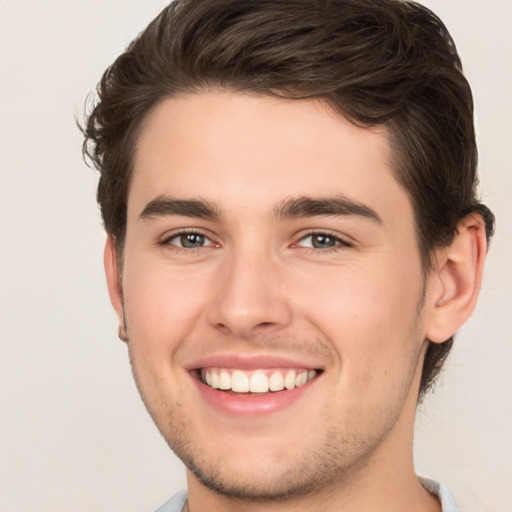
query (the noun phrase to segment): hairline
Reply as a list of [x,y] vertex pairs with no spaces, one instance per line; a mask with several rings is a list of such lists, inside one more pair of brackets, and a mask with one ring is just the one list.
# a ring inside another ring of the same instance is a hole
[[351,118],[340,108],[334,105],[332,99],[326,94],[295,95],[275,90],[256,90],[256,88],[238,87],[231,84],[218,85],[220,84],[205,83],[192,86],[186,89],[180,89],[163,95],[150,105],[133,127],[125,141],[125,145],[130,147],[127,154],[127,171],[125,175],[128,182],[126,186],[124,199],[125,219],[122,232],[118,238],[112,233],[108,234],[113,237],[116,253],[116,258],[119,270],[123,268],[124,249],[127,227],[127,210],[128,202],[141,134],[153,112],[159,108],[164,102],[189,96],[213,93],[224,93],[245,94],[255,97],[266,97],[293,100],[313,99],[326,108],[339,119],[343,119],[362,129],[378,128],[386,139],[390,149],[389,167],[392,175],[398,184],[405,192],[412,209],[416,244],[421,262],[422,270],[425,280],[433,269],[433,255],[437,247],[423,247],[421,241],[421,229],[418,222],[418,214],[416,206],[410,191],[402,181],[400,170],[403,158],[398,142],[399,131],[393,129],[392,123],[386,123],[366,125]]

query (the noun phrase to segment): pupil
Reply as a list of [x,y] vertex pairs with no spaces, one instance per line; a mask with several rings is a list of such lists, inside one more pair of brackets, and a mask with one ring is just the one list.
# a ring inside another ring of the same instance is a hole
[[333,237],[326,235],[314,235],[312,238],[312,244],[314,248],[320,248],[333,247],[335,244],[335,240]]
[[181,236],[181,243],[183,247],[189,248],[193,248],[202,247],[204,244],[204,239],[205,237],[203,235],[199,234],[189,233],[191,234],[185,234]]

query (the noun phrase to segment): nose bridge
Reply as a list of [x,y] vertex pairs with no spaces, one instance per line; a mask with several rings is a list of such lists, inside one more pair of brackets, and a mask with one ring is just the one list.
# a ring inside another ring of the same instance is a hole
[[245,337],[250,336],[260,330],[274,330],[285,327],[291,320],[291,311],[283,289],[283,283],[284,275],[278,258],[272,254],[270,248],[256,244],[248,244],[233,249],[223,262],[223,267],[217,277],[218,292],[210,309],[209,316],[210,323],[218,328],[229,330],[232,334]]

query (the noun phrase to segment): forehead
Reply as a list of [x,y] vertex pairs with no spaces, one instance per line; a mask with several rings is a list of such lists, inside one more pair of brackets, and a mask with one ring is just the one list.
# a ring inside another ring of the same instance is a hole
[[389,141],[385,129],[364,129],[351,124],[318,100],[292,100],[227,92],[211,92],[185,95],[163,101],[147,117],[137,141],[132,181],[127,209],[140,212],[148,202],[161,195],[180,197],[200,196],[219,205],[222,210],[262,212],[274,208],[275,204],[289,197],[342,195],[382,211],[384,216],[412,216],[407,195],[392,174]]

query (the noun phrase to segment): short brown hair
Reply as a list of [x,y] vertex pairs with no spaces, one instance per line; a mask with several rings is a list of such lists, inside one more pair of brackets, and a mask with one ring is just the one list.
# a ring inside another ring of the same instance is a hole
[[[395,176],[408,192],[414,210],[418,244],[425,272],[430,271],[433,251],[450,243],[460,220],[469,213],[478,213],[484,219],[488,238],[493,234],[494,216],[477,198],[477,153],[473,121],[473,100],[455,45],[444,24],[428,9],[416,3],[398,0],[175,0],[158,15],[105,72],[98,86],[96,103],[84,127],[84,152],[100,172],[97,196],[106,230],[114,238],[118,254],[122,254],[126,225],[126,211],[134,148],[142,121],[157,104],[167,97],[214,88],[293,98],[319,98],[359,127],[384,126],[390,135],[393,152]],[[420,394],[431,386],[452,345],[452,337],[443,344],[429,343],[423,369]]]

